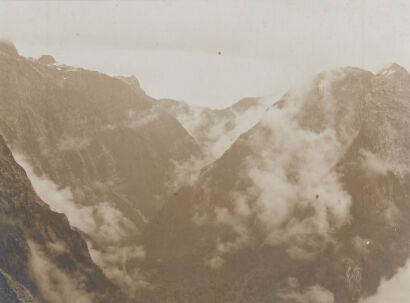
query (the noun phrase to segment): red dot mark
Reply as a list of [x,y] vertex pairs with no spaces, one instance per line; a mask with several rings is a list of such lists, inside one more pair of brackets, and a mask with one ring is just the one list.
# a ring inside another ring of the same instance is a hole
[[316,194],[315,197],[317,199],[319,199],[319,194]]
[[221,51],[218,51],[218,55],[221,55],[222,54]]
[[340,164],[338,163],[336,163],[336,165],[338,168]]
[[339,205],[341,202],[341,200],[338,200]]

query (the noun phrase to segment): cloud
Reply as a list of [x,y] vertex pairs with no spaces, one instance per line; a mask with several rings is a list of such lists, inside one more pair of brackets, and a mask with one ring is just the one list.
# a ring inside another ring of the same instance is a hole
[[410,277],[410,261],[407,261],[406,265],[397,272],[392,278],[388,279],[383,279],[380,284],[376,294],[364,299],[360,300],[360,303],[384,303],[388,302],[401,303],[406,303],[409,301],[410,293],[410,283],[409,285]]
[[[336,164],[343,155],[352,139],[349,135],[348,130],[341,129],[330,122],[324,124],[322,119],[315,125],[303,126],[306,121],[315,117],[299,118],[307,110],[305,102],[315,102],[308,99],[309,90],[303,94],[303,90],[288,97],[287,102],[283,108],[271,107],[262,120],[260,131],[251,138],[251,145],[260,157],[248,159],[248,174],[259,192],[256,207],[257,216],[264,225],[267,233],[265,244],[270,245],[286,245],[290,256],[296,258],[311,258],[327,244],[332,241],[331,236],[332,230],[346,223],[349,217],[349,208],[352,200],[340,183],[338,173],[334,168]],[[318,84],[320,93],[323,97],[319,107],[325,117],[329,116],[332,120],[336,106],[331,89],[332,82],[344,75],[331,74],[324,77]],[[343,122],[349,125],[348,121]]]
[[[255,217],[263,229],[265,236],[264,244],[270,246],[283,246],[291,257],[297,259],[313,259],[333,241],[332,233],[350,220],[351,198],[339,181],[340,176],[335,166],[342,157],[358,131],[350,127],[356,118],[350,108],[350,104],[343,104],[333,96],[332,84],[345,76],[343,70],[321,75],[321,76],[307,82],[304,87],[289,93],[283,106],[272,106],[265,114],[261,121],[244,140],[254,152],[246,160],[242,168],[242,175],[253,183],[246,191],[237,192],[233,198],[234,210],[230,212],[234,218],[224,217],[227,222],[231,221],[240,238],[246,233],[238,228],[249,225],[249,218]],[[345,106],[348,111],[337,124],[334,118],[340,106]],[[306,116],[312,108],[316,108],[312,116]],[[253,239],[250,235],[246,239]]]
[[372,175],[385,175],[390,171],[396,171],[399,167],[388,161],[382,159],[373,153],[369,151],[361,149],[359,152],[363,159],[361,163],[361,167],[371,176]]
[[54,254],[59,255],[63,254],[68,253],[68,250],[66,246],[62,242],[57,239],[53,242],[50,242],[46,243],[47,248],[54,253]]
[[268,106],[269,102],[260,102],[258,101],[248,108],[241,110],[236,110],[232,107],[219,111],[212,111],[206,108],[190,106],[189,108],[184,108],[185,104],[176,105],[173,109],[176,113],[176,117],[178,120],[197,141],[201,146],[208,163],[220,157],[235,141],[241,134],[247,131],[262,119],[263,114]]
[[226,238],[217,240],[217,244],[212,258],[208,262],[209,266],[214,269],[219,269],[224,263],[223,256],[230,254],[244,247],[253,243],[252,235],[248,227],[248,220],[251,214],[251,211],[245,200],[241,199],[241,195],[236,192],[232,194],[236,200],[234,208],[232,211],[222,207],[216,207],[214,210],[216,224],[222,227],[228,227],[233,232],[228,241]]
[[89,244],[90,254],[94,262],[101,267],[108,278],[115,282],[128,294],[135,297],[138,291],[142,287],[147,287],[150,285],[147,281],[146,277],[141,273],[140,269],[133,265],[132,263],[137,262],[145,258],[146,254],[145,248],[141,245],[109,245],[105,247],[99,247],[98,249],[94,249],[92,245]]
[[70,276],[59,268],[46,256],[38,245],[33,242],[28,242],[30,248],[31,256],[29,262],[30,269],[36,281],[42,295],[46,299],[50,302],[57,303],[70,303],[74,302],[83,303],[94,303],[95,301],[93,294],[86,292],[83,282],[83,277],[78,274],[73,274],[76,276]]
[[69,188],[61,188],[49,179],[36,175],[28,161],[24,156],[18,153],[14,152],[13,155],[17,163],[23,167],[35,191],[40,198],[49,205],[52,210],[56,212],[63,213],[67,216],[71,225],[87,233],[97,228],[94,216],[94,209],[91,207],[81,206],[75,204],[72,192]]
[[[201,169],[214,161],[222,155],[235,141],[240,135],[247,131],[259,121],[271,101],[257,102],[252,106],[243,111],[239,111],[232,108],[225,109],[223,115],[217,111],[212,111],[206,108],[191,106],[181,103],[172,106],[171,109],[178,120],[188,132],[201,146],[202,155],[198,156],[193,156],[185,161],[173,161],[174,168],[168,186],[173,191],[177,191],[181,186],[194,184],[198,180]],[[156,109],[161,110],[160,105]]]
[[207,265],[211,268],[216,270],[222,267],[225,261],[224,260],[221,256],[214,256],[209,260],[207,261]]
[[287,287],[279,290],[279,295],[283,302],[302,303],[334,303],[334,295],[330,291],[319,285],[315,285],[307,287],[301,290],[298,280],[295,278],[289,278]]
[[[364,170],[366,177],[371,178],[377,176],[385,176],[389,173],[404,176],[408,171],[405,165],[397,163],[397,159],[393,160],[388,160],[384,159],[377,155],[367,150],[362,149],[358,152],[361,158],[360,163],[360,167]],[[383,215],[388,223],[389,222],[392,226],[395,225],[396,221],[399,217],[399,211],[395,203],[388,198],[383,200],[384,208]]]
[[191,220],[194,224],[199,226],[203,225],[206,221],[207,220],[207,216],[199,211],[195,211],[194,215]]
[[195,183],[198,179],[200,174],[201,169],[210,162],[205,158],[200,156],[191,156],[188,160],[180,161],[170,160],[173,165],[169,180],[166,185],[169,191],[174,192],[178,191],[182,186],[191,185]]
[[[143,246],[135,244],[131,241],[140,233],[135,224],[123,215],[122,212],[112,206],[107,202],[103,202],[97,205],[87,206],[76,204],[71,191],[69,188],[61,188],[45,177],[36,175],[25,157],[18,153],[13,153],[16,160],[25,170],[32,184],[34,189],[40,198],[49,205],[52,210],[66,215],[71,225],[85,234],[92,259],[97,265],[101,267],[105,274],[116,283],[125,291],[130,294],[135,294],[139,286],[144,286],[148,285],[143,276],[135,266],[135,262],[145,257],[145,250]],[[49,244],[50,248],[57,252],[61,252],[65,249],[59,242]]]
[[228,226],[233,230],[236,235],[233,240],[227,241],[218,241],[217,248],[217,252],[221,254],[225,254],[230,253],[242,247],[250,242],[250,237],[247,226],[241,221],[239,216],[233,215],[227,208],[221,208],[217,207],[215,211],[217,223]]
[[138,112],[134,110],[130,110],[128,113],[128,127],[132,129],[136,129],[145,125],[149,124],[158,119],[159,115],[152,109],[154,108],[148,108],[150,109],[144,111]]

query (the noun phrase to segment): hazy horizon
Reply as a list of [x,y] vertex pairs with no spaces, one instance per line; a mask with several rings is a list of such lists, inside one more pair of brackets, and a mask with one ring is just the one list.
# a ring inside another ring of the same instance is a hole
[[51,54],[61,63],[97,70],[112,75],[136,75],[146,93],[156,98],[171,98],[185,101],[191,104],[219,108],[226,107],[244,97],[273,95],[278,96],[307,75],[342,66],[355,66],[375,72],[393,61],[409,69],[410,59],[407,54],[410,49],[410,22],[406,15],[410,5],[404,1],[317,1],[314,6],[307,1],[260,1],[256,3],[226,1],[222,2],[210,1],[189,2],[185,1],[85,2],[0,2],[0,37],[11,40],[22,55],[36,57],[43,54]]

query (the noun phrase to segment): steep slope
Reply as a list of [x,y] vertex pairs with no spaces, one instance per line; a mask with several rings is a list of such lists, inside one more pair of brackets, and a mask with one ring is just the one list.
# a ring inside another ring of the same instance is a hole
[[48,302],[57,303],[80,302],[88,303],[107,302],[129,302],[125,296],[105,277],[100,269],[93,263],[89,254],[85,240],[79,234],[71,228],[65,215],[53,212],[35,193],[24,171],[14,160],[2,137],[0,139],[0,302],[33,303]]
[[1,302],[16,303],[34,303],[38,302],[28,290],[20,283],[14,279],[6,273],[0,269],[0,298]]
[[[97,201],[115,200],[117,205],[136,220],[141,220],[136,213],[135,207],[146,216],[150,216],[160,205],[166,190],[165,185],[170,176],[173,166],[171,160],[182,161],[197,153],[199,149],[193,140],[180,124],[171,116],[165,113],[157,114],[152,113],[153,100],[136,88],[131,88],[121,80],[95,72],[52,64],[47,64],[2,52],[0,56],[1,80],[0,78],[1,131],[12,148],[23,153],[38,172],[44,174],[60,186],[72,188],[76,199],[89,204]],[[111,185],[108,192],[101,190],[102,184]]]
[[43,56],[38,60],[22,58],[13,45],[2,43],[0,47],[0,131],[10,148],[27,171],[37,192],[53,210],[66,213],[71,224],[80,230],[86,238],[94,260],[104,269],[105,273],[131,293],[135,293],[138,284],[134,281],[139,274],[136,263],[144,254],[144,248],[139,245],[139,236],[146,223],[162,205],[164,201],[174,190],[170,182],[175,175],[175,167],[193,157],[200,157],[201,153],[196,142],[175,118],[167,113],[154,111],[155,101],[143,92],[134,78],[115,78],[96,72],[56,64],[52,56]]
[[406,70],[395,64],[375,75],[356,68],[345,68],[318,75],[304,87],[288,93],[268,110],[260,123],[241,136],[221,158],[203,170],[197,183],[182,189],[168,201],[155,221],[151,222],[144,237],[147,254],[146,270],[157,279],[157,290],[143,295],[152,302],[159,302],[165,297],[172,302],[358,302],[360,298],[375,293],[382,277],[391,277],[406,261],[410,254],[408,240],[410,235],[409,220],[410,156],[410,77]]

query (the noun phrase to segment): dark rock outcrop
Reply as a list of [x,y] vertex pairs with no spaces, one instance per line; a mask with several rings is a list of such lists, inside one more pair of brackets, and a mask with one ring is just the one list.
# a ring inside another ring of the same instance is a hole
[[[53,212],[35,193],[24,171],[14,160],[2,137],[0,137],[0,295],[2,302],[19,302],[23,303],[48,302],[53,302],[52,292],[64,297],[72,295],[93,298],[94,302],[128,302],[127,298],[105,277],[101,270],[92,261],[88,251],[86,242],[79,233],[71,228],[65,215]],[[71,290],[72,294],[66,292]]]
[[12,56],[17,56],[19,55],[17,50],[14,44],[8,41],[2,40],[0,40],[0,52],[2,52]]
[[47,65],[56,63],[56,60],[50,55],[43,55],[39,57],[38,60],[40,63],[45,64]]

